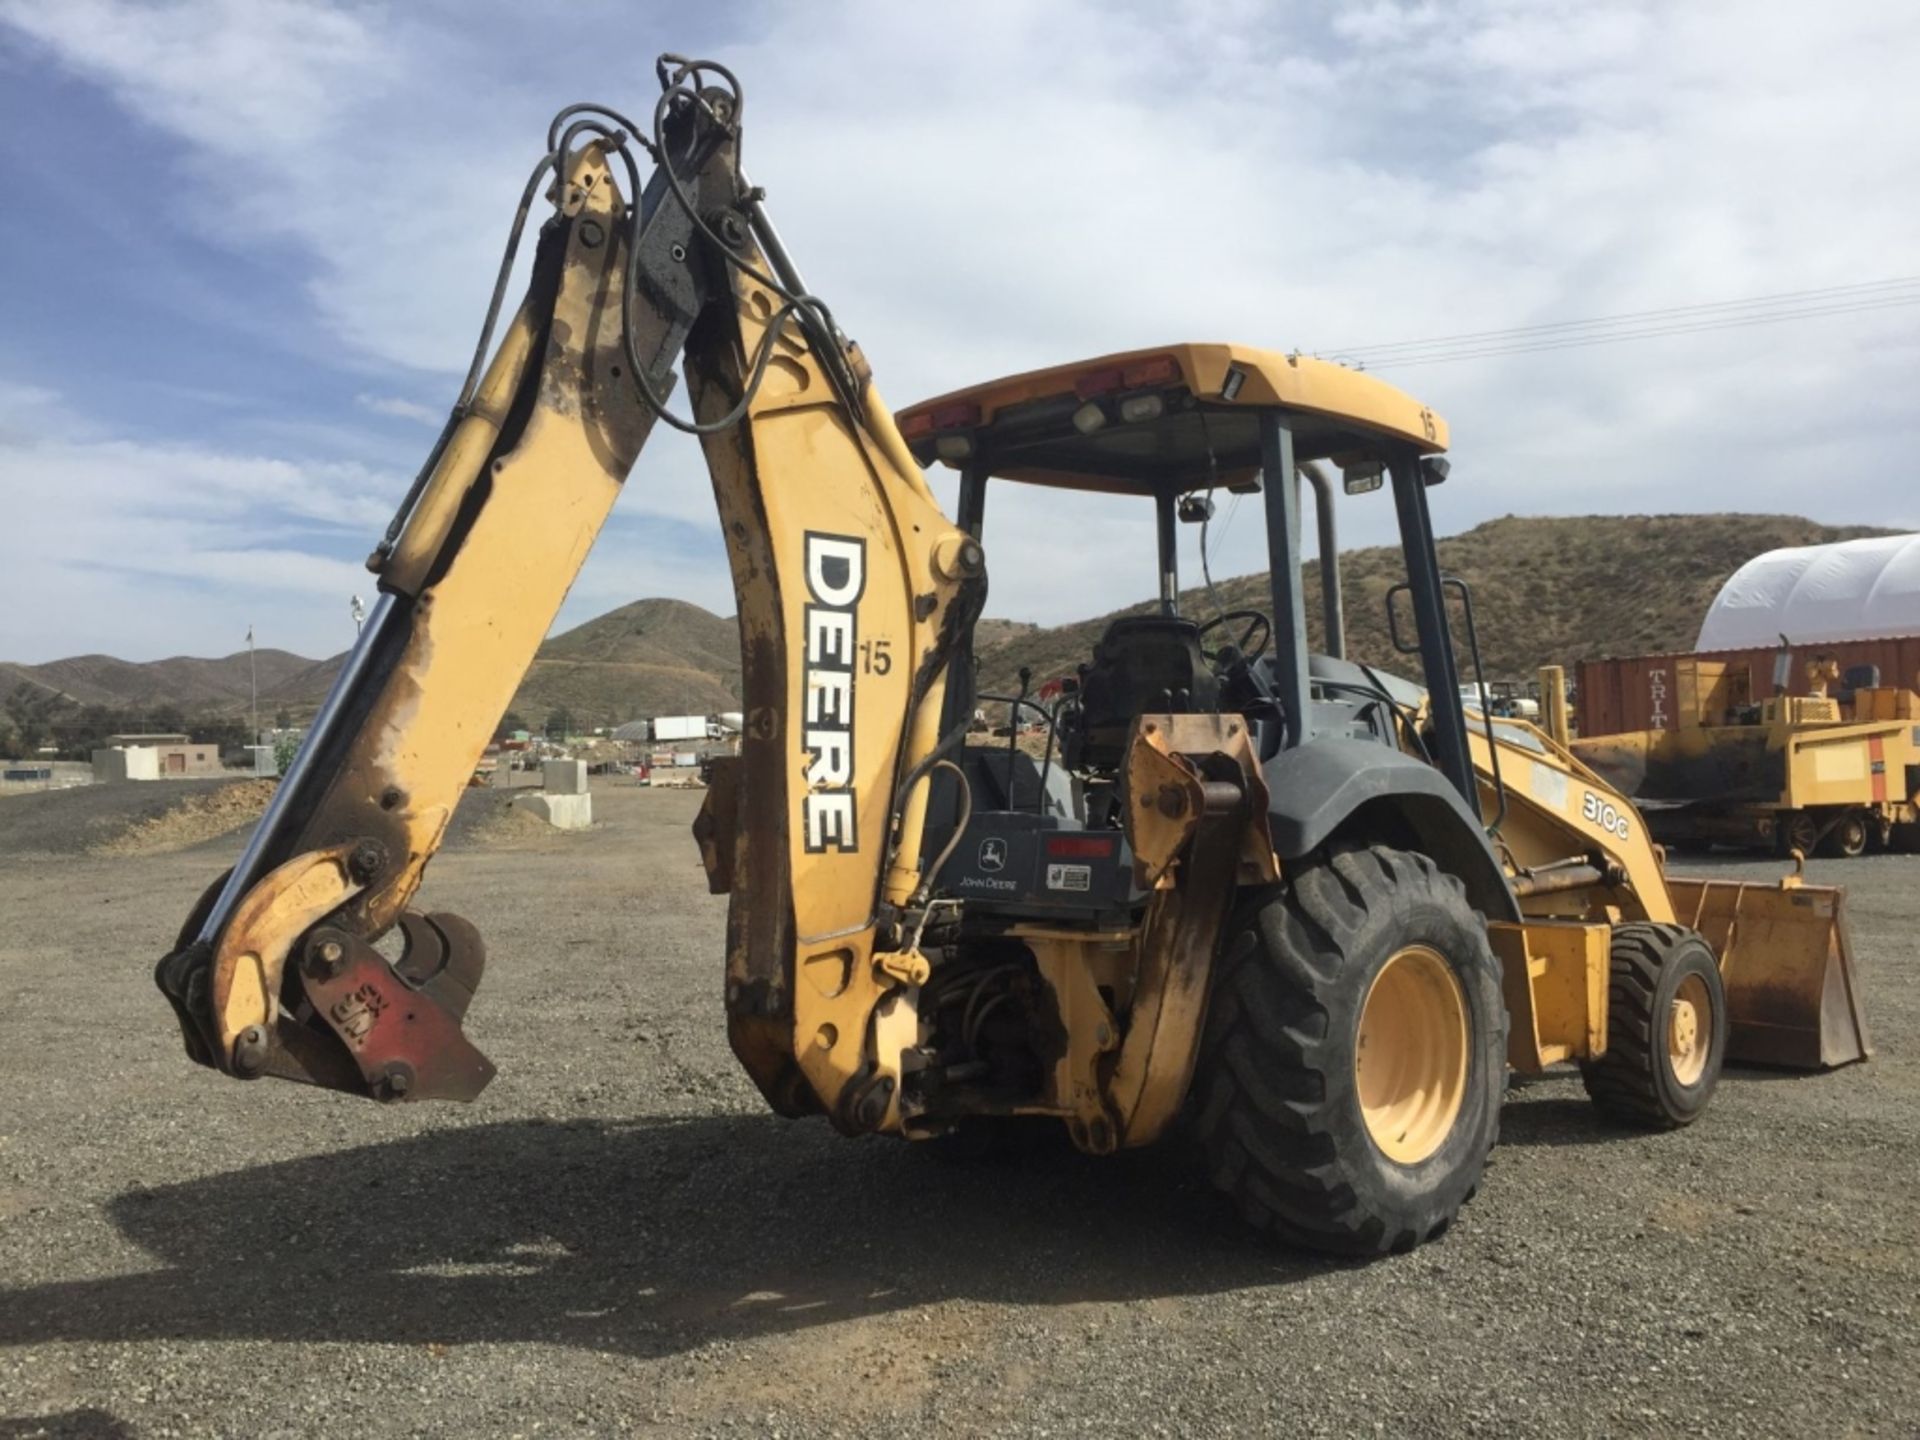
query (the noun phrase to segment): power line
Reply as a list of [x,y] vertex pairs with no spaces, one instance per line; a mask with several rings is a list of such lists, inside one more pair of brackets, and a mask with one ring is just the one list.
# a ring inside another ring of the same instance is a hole
[[1736,300],[1667,307],[1609,316],[1434,337],[1424,340],[1331,349],[1319,352],[1364,367],[1384,367],[1447,362],[1692,333],[1920,304],[1920,276],[1895,278]]
[[1654,319],[1683,314],[1821,298],[1854,292],[1920,285],[1920,276],[1909,276],[1808,290],[1784,292],[1738,300],[1714,302],[1621,313],[1616,315],[1476,332],[1466,332],[1418,340],[1339,347],[1326,353],[1369,353],[1471,340],[1475,341],[1564,329]]
[[1361,362],[1368,368],[1400,368],[1580,348],[1670,336],[1790,322],[1802,319],[1894,309],[1920,304],[1920,293],[1915,295],[1868,304],[1811,308],[1799,311],[1726,318],[1711,323],[1654,327],[1646,329],[1476,349],[1470,349]]

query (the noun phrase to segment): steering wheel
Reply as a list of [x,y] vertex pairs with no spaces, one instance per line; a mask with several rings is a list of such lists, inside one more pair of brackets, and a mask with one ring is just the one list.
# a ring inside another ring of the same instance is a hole
[[[1201,625],[1197,634],[1203,660],[1218,673],[1230,663],[1252,663],[1266,652],[1271,638],[1272,626],[1267,616],[1255,610],[1237,610],[1226,612]],[[1212,650],[1207,649],[1206,636],[1235,622],[1245,622],[1237,642],[1227,642]]]

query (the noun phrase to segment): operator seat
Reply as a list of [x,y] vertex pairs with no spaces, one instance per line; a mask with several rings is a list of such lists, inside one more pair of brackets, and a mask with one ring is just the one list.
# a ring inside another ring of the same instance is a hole
[[1112,621],[1094,649],[1092,663],[1081,665],[1078,710],[1063,740],[1063,756],[1069,769],[1118,767],[1124,760],[1127,735],[1134,719],[1144,713],[1213,713],[1220,707],[1220,683],[1201,654],[1198,625],[1179,616],[1158,615],[1124,616]]

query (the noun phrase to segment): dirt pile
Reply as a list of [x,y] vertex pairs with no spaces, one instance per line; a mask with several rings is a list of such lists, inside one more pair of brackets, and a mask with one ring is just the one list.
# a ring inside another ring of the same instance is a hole
[[249,825],[263,809],[272,783],[249,778],[238,780],[223,778],[81,785],[73,788],[0,794],[0,859],[62,859],[93,855],[150,854],[194,844]]
[[538,816],[512,804],[509,794],[482,788],[472,788],[463,793],[443,842],[443,848],[454,850],[478,848],[511,848],[532,844],[561,834]]
[[116,857],[162,853],[182,849],[226,834],[257,821],[273,795],[277,783],[268,779],[247,779],[181,798],[173,805],[160,813],[137,818],[90,844],[87,852],[97,856]]

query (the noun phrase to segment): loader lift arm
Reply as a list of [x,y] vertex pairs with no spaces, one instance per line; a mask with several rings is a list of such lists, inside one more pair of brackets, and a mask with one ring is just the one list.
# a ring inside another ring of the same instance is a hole
[[[195,1059],[240,1078],[271,1075],[392,1099],[473,1099],[493,1072],[459,1027],[485,962],[478,935],[463,919],[408,909],[463,789],[657,420],[701,436],[739,599],[746,724],[735,794],[751,794],[726,845],[733,876],[726,995],[733,1046],[777,1110],[827,1109],[845,1129],[874,1129],[890,1117],[900,1050],[880,1016],[891,993],[922,964],[909,937],[923,893],[919,844],[949,661],[985,597],[979,543],[944,519],[854,348],[800,281],[739,162],[741,88],[724,66],[666,56],[650,136],[603,106],[572,106],[558,114],[521,204],[473,368],[444,432],[370,563],[382,593],[270,808],[236,867],[211,888],[156,971]],[[553,212],[540,229],[526,297],[486,360],[519,233],[548,174]],[[687,376],[693,419],[667,411],[676,362]],[[405,952],[391,964],[375,944],[398,925]]]

